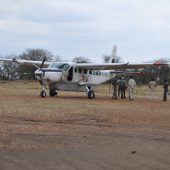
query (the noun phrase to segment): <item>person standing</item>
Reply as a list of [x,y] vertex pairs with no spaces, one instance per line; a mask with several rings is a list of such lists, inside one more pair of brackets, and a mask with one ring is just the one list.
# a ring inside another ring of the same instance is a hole
[[120,81],[120,85],[121,95],[121,99],[125,99],[126,98],[125,94],[126,88],[126,82],[123,76]]
[[167,97],[168,87],[168,83],[166,79],[164,79],[163,89],[164,89],[163,97],[163,101],[167,101]]
[[121,76],[117,82],[118,86],[118,99],[120,97],[121,91],[120,80],[121,82]]
[[153,101],[154,98],[154,93],[156,86],[156,82],[153,78],[149,83],[148,86],[149,84],[149,88],[151,92],[151,97]]
[[131,75],[130,78],[128,82],[128,86],[129,96],[129,100],[133,100],[133,90],[136,85],[136,83],[134,79],[133,79]]
[[118,83],[117,76],[113,78],[112,81],[113,92],[112,99],[117,99],[117,89]]

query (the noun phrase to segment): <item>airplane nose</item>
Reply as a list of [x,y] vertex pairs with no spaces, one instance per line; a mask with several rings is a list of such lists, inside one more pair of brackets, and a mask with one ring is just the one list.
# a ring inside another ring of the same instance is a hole
[[49,68],[45,69],[39,69],[35,71],[35,75],[37,79],[41,80],[43,78],[45,81],[56,82],[60,81],[62,78],[62,74],[63,74],[61,70],[52,69],[48,69]]
[[57,82],[61,80],[62,78],[62,73],[63,75],[62,71],[58,70],[52,70],[54,71],[45,72],[44,78],[50,81],[51,82]]
[[38,70],[35,71],[35,75],[39,80],[39,78],[44,76],[44,72],[43,71],[38,69]]

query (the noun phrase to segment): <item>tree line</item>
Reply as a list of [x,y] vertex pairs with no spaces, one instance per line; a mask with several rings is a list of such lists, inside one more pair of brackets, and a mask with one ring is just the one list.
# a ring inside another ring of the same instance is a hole
[[[3,80],[8,80],[25,79],[34,80],[35,78],[34,73],[37,68],[34,66],[20,65],[16,63],[12,62],[5,62],[0,65],[0,79]],[[156,67],[152,66],[154,67],[146,67],[141,70],[136,69],[132,71],[140,71],[144,74],[137,75],[133,75],[137,82],[141,84],[147,83],[153,78],[157,81],[158,85],[159,83],[161,84],[164,79],[170,80],[170,68],[167,66]],[[47,61],[64,61],[61,56],[56,56],[54,55],[50,52],[44,49],[26,49],[24,52],[19,55],[12,55],[6,56],[6,58],[21,59],[28,60],[43,61],[44,58]],[[71,60],[72,61],[76,63],[91,63],[90,59],[80,56],[76,57]],[[152,62],[165,63],[170,62],[170,59],[166,58],[161,58],[154,61]],[[103,62],[106,63],[109,61],[110,55],[105,54],[101,57],[103,58]],[[121,57],[117,55],[116,60],[116,62],[119,63],[123,62]],[[117,76],[123,76],[126,78],[130,77],[128,76],[130,75],[123,75],[121,74]]]

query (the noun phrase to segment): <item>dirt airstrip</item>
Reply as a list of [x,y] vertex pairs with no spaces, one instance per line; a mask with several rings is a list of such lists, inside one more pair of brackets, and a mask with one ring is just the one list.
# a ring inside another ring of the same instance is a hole
[[137,87],[135,91],[135,99],[132,101],[125,99],[112,100],[109,91],[108,85],[103,85],[96,90],[96,99],[88,100],[84,93],[59,92],[57,96],[53,98],[49,97],[43,99],[38,96],[41,88],[37,82],[29,82],[17,81],[15,82],[0,82],[0,170],[79,170],[166,170],[170,170],[170,97],[168,96],[169,101],[165,102],[161,101],[162,97],[162,87],[157,87],[155,99],[151,100],[147,86],[143,87]]

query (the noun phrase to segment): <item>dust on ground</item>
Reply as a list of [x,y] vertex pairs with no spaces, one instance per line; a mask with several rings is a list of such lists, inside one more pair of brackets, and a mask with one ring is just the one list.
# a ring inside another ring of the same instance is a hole
[[77,93],[59,92],[58,96],[53,98],[49,97],[43,99],[39,97],[40,88],[37,82],[2,82],[0,85],[0,169],[3,170],[57,170],[114,170],[130,170],[143,169],[147,170],[154,169],[163,170],[170,170],[170,99],[166,102],[161,101],[162,97],[162,89],[159,87],[153,102],[148,94],[147,87],[138,87],[135,93],[135,97],[133,101],[126,99],[111,99],[111,94],[109,94],[107,85],[101,86],[96,92],[96,99],[87,99],[84,93]]

